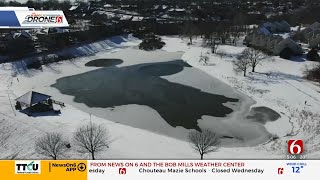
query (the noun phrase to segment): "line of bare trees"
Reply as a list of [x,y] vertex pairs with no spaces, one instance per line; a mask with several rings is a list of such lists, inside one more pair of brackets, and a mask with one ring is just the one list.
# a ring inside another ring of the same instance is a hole
[[[73,142],[77,152],[85,154],[90,154],[93,160],[95,160],[96,154],[105,150],[108,148],[111,142],[109,133],[106,128],[101,125],[95,124],[91,122],[87,124],[80,127],[74,132],[73,137]],[[37,139],[35,145],[35,151],[39,154],[46,157],[56,160],[65,158],[67,153],[71,147],[70,143],[66,139],[61,133],[57,133],[48,133],[44,136]],[[189,133],[188,139],[191,144],[193,149],[200,154],[200,158],[203,159],[204,155],[212,152],[216,152],[220,147],[221,143],[220,138],[217,134],[210,130],[206,129],[200,132],[198,131],[193,131]]]
[[[79,153],[90,154],[94,161],[96,153],[101,152],[109,148],[110,140],[110,136],[107,129],[101,125],[95,124],[91,122],[78,128],[74,133],[72,139],[76,149]],[[35,149],[36,153],[46,157],[51,158],[55,160],[61,158],[65,158],[66,154],[71,147],[71,145],[61,133],[48,133],[42,137],[37,139],[35,145]]]
[[193,40],[198,36],[199,36],[204,39],[203,40],[203,45],[212,47],[212,51],[214,54],[219,44],[227,44],[236,46],[242,34],[246,33],[247,29],[242,26],[237,24],[229,23],[224,22],[224,23],[220,22],[216,24],[213,26],[202,24],[200,22],[189,20],[187,20],[184,24],[182,31],[182,37],[184,37],[188,39],[189,40],[188,44],[193,44]]

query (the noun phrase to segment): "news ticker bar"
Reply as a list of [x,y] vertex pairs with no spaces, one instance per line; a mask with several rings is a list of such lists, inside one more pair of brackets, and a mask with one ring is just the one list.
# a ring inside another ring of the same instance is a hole
[[304,177],[309,178],[320,177],[320,160],[93,160],[16,160],[4,160],[0,162],[0,178],[10,179],[43,180],[57,179],[96,180],[105,180],[106,178],[117,179],[133,179],[138,178],[144,180],[170,178],[180,179],[191,178],[233,178],[249,180],[258,178],[263,179],[282,179],[287,178],[291,180],[300,179]]
[[19,28],[39,28],[62,27],[68,27],[69,25],[63,11],[37,11],[32,8],[24,7],[0,7],[0,28],[4,29]]

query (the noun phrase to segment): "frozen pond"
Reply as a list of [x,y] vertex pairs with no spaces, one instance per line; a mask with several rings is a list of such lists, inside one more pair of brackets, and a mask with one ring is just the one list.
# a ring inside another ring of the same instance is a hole
[[247,116],[247,118],[260,123],[264,124],[268,122],[269,121],[275,121],[280,118],[280,115],[278,113],[271,109],[266,107],[253,107],[250,112],[250,115]]
[[105,67],[118,65],[123,63],[123,60],[119,59],[95,59],[97,60],[93,60],[85,64],[85,66],[92,67]]
[[65,78],[58,80],[54,86],[63,93],[71,95],[75,97],[74,102],[83,103],[92,108],[106,108],[131,104],[145,105],[157,111],[166,122],[173,127],[181,126],[187,129],[198,129],[197,121],[203,115],[208,115],[216,117],[225,117],[234,111],[223,104],[229,102],[238,102],[238,99],[230,98],[221,95],[211,94],[189,86],[171,82],[156,75],[162,75],[173,74],[182,71],[186,63],[180,60],[166,63],[157,63],[142,65],[136,65],[125,67],[104,68]]
[[[253,109],[250,113],[250,106],[255,103],[252,99],[236,91],[229,86],[193,67],[179,59],[167,59],[155,62],[152,58],[161,60],[162,56],[152,56],[145,51],[146,57],[142,56],[140,62],[136,63],[126,64],[131,59],[129,54],[135,52],[141,53],[140,50],[123,50],[112,54],[110,56],[99,59],[94,59],[86,64],[86,66],[104,67],[84,73],[58,79],[56,83],[52,85],[62,93],[73,97],[73,100],[77,107],[85,111],[112,121],[178,138],[185,138],[189,129],[194,129],[198,130],[206,128],[212,129],[223,137],[225,146],[229,144],[250,145],[258,144],[267,140],[270,136],[263,125],[267,120],[273,121],[277,119],[275,115],[267,115],[271,112],[269,108],[264,107]],[[160,54],[168,55],[168,52],[156,52]]]

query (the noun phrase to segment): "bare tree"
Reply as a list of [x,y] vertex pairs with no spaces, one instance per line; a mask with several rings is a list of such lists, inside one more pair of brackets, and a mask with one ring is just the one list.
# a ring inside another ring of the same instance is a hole
[[207,65],[209,60],[209,57],[205,55],[202,55],[201,53],[199,62],[204,62],[205,65]]
[[213,42],[211,44],[211,51],[212,53],[216,53],[219,45],[219,42],[215,40],[213,40]]
[[[318,82],[320,82],[320,65],[314,65],[314,66],[310,68],[306,67],[306,68],[303,73],[304,73],[304,77],[307,79]],[[1,136],[1,132],[0,134]]]
[[227,54],[224,50],[220,49],[216,51],[216,54],[220,56],[221,60],[224,56],[227,56]]
[[216,28],[216,37],[218,37],[220,41],[221,44],[226,44],[227,40],[231,39],[230,38],[230,25],[227,23],[223,23],[219,25]]
[[107,148],[109,148],[110,140],[109,134],[106,128],[105,128],[101,125],[93,124],[95,123],[90,122],[90,123],[79,128],[77,130],[74,134],[73,138],[75,143],[78,147],[78,152],[83,153],[90,153],[92,157],[93,161],[95,158],[95,153],[100,152],[106,149]]
[[189,43],[192,44],[193,44],[193,40],[197,35],[199,31],[197,27],[195,26],[191,20],[188,20],[185,24],[183,28],[183,36],[187,37],[189,39]]
[[47,133],[46,135],[37,139],[35,145],[36,152],[40,154],[45,156],[50,157],[55,160],[60,157],[64,155],[68,149],[66,145],[68,144],[64,139],[61,133]]
[[221,142],[218,136],[213,132],[207,129],[200,132],[196,131],[190,132],[188,138],[194,150],[195,150],[200,153],[201,159],[202,161],[204,154],[208,154],[208,153],[217,151],[220,147]]
[[234,27],[230,33],[230,37],[232,42],[232,45],[237,46],[237,43],[241,35],[240,28],[238,27]]
[[219,41],[218,37],[215,37],[215,33],[214,33],[210,32],[212,33],[207,33],[204,35],[203,42],[203,46],[205,47],[209,47],[211,48],[211,52],[214,53],[216,53],[217,50],[219,45],[220,45],[220,39]]
[[234,70],[237,72],[243,72],[243,75],[246,76],[247,69],[250,67],[250,62],[245,56],[241,55],[236,59],[238,60],[233,61]]
[[256,66],[260,64],[262,61],[267,59],[269,57],[266,54],[259,50],[252,48],[246,48],[241,54],[242,58],[243,58],[248,60],[251,68],[252,68],[252,72],[255,72]]

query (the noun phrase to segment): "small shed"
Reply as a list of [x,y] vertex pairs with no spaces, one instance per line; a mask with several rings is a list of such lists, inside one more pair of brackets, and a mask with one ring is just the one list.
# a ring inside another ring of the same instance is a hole
[[28,110],[28,112],[32,113],[35,112],[42,112],[53,111],[53,102],[51,98],[51,96],[33,91],[31,91],[27,93],[16,99],[16,106],[15,106],[17,110],[21,110],[24,108]]

